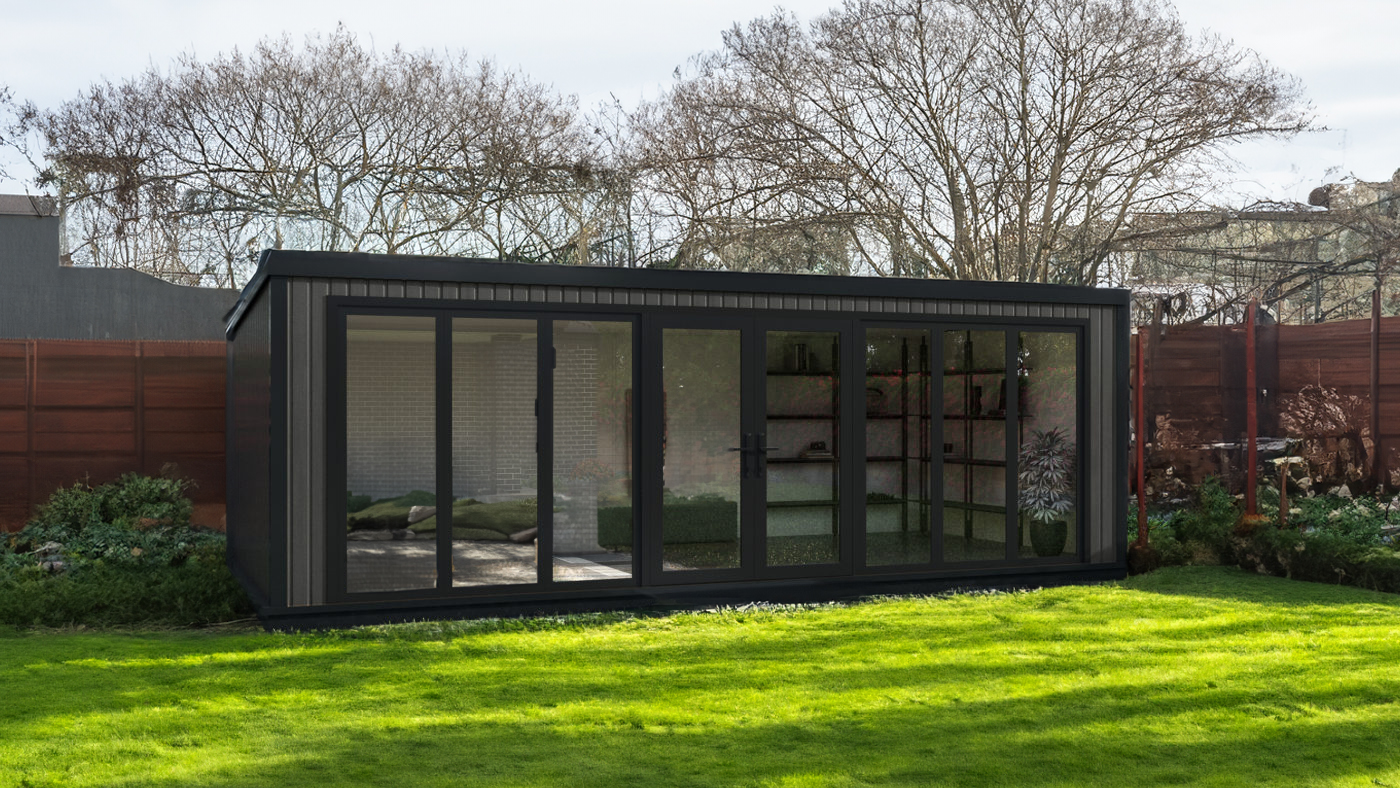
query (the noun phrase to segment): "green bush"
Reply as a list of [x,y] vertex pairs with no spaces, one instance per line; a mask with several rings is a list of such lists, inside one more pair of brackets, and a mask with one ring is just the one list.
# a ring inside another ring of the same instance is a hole
[[1196,547],[1214,556],[1219,560],[1230,561],[1232,557],[1232,539],[1238,515],[1235,498],[1213,477],[1208,477],[1197,490],[1191,508],[1178,512],[1172,523],[1175,536],[1189,551]]
[[[666,493],[663,499],[664,545],[722,543],[735,541],[738,514],[737,503],[713,494],[703,494],[687,497]],[[611,548],[630,549],[632,542],[632,506],[617,507],[601,507],[598,512],[599,544]]]
[[93,487],[80,483],[55,491],[39,510],[31,525],[68,532],[80,532],[87,527],[102,524],[116,524],[131,527],[154,524],[181,526],[189,525],[193,505],[184,494],[189,484],[186,480],[144,476],[130,472],[115,482]]
[[[190,526],[191,503],[183,497],[184,481],[127,474],[113,483],[92,488],[80,484],[56,491],[27,526],[0,544],[0,622],[17,625],[203,624],[247,615],[252,607],[225,565],[225,534]],[[41,556],[36,551],[52,542],[59,546]]]
[[0,623],[16,626],[104,626],[150,624],[183,626],[202,625],[248,617],[253,610],[243,591],[225,566],[222,547],[176,566],[154,565],[141,567],[94,562],[54,575],[33,566],[0,572]]
[[347,492],[347,512],[352,514],[363,510],[372,504],[372,498],[368,495],[357,495],[352,492]]

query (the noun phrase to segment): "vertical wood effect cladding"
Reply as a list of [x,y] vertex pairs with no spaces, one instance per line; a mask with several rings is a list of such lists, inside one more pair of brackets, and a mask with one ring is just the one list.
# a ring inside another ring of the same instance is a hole
[[288,362],[287,421],[289,428],[286,459],[290,474],[287,505],[287,602],[291,607],[324,603],[325,551],[323,532],[325,491],[326,296],[405,298],[404,306],[489,308],[506,303],[575,306],[586,313],[592,306],[781,311],[849,319],[958,321],[963,320],[1061,320],[1086,322],[1084,368],[1086,401],[1081,408],[1089,438],[1084,468],[1088,479],[1086,558],[1090,565],[1117,561],[1116,496],[1121,492],[1117,483],[1117,423],[1127,416],[1116,411],[1115,366],[1119,340],[1115,335],[1115,306],[1096,305],[756,293],[538,285],[311,278],[290,278],[286,317]]

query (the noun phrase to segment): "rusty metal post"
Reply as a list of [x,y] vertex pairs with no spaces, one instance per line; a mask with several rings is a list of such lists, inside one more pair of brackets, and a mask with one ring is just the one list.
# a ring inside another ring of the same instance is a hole
[[1287,462],[1285,457],[1285,461],[1279,463],[1279,485],[1280,503],[1279,520],[1278,527],[1281,529],[1285,527],[1287,523],[1288,510],[1287,495],[1287,482],[1291,463]]
[[1247,444],[1246,463],[1246,512],[1250,515],[1257,514],[1256,498],[1257,478],[1257,388],[1255,348],[1255,324],[1258,305],[1256,299],[1251,299],[1247,310],[1246,331],[1246,389],[1245,393],[1246,411]]
[[1370,356],[1370,428],[1372,440],[1372,450],[1371,454],[1373,483],[1379,493],[1384,483],[1383,468],[1383,453],[1381,445],[1380,426],[1380,333],[1381,295],[1379,285],[1373,292],[1371,316]]
[[1135,418],[1135,443],[1136,477],[1138,512],[1138,544],[1146,546],[1148,539],[1147,518],[1145,496],[1144,448],[1145,444],[1144,403],[1145,388],[1144,369],[1143,332],[1140,326],[1136,335]]

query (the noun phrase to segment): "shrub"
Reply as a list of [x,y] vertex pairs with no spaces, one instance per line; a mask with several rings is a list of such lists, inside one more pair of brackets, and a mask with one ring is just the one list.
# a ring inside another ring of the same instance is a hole
[[148,527],[155,524],[179,526],[188,526],[192,512],[192,504],[184,494],[189,484],[186,480],[144,476],[130,472],[116,481],[93,488],[80,482],[54,492],[29,525],[39,531],[58,533],[80,533],[87,528],[104,524],[113,524],[128,527]]
[[[91,488],[81,484],[56,491],[31,523],[0,545],[0,622],[16,625],[199,624],[245,616],[251,611],[250,603],[225,566],[225,534],[190,526],[191,505],[184,495],[185,481],[128,474],[114,483]],[[41,557],[34,551],[49,542],[60,545],[58,554]],[[59,561],[62,569],[47,568],[42,562]]]
[[372,498],[368,495],[357,495],[352,492],[347,492],[347,513],[355,513],[363,510],[372,504]]
[[176,566],[164,565],[136,566],[93,562],[53,576],[33,565],[16,571],[0,571],[0,623],[18,626],[105,626],[147,624],[184,626],[203,625],[246,617],[253,612],[248,599],[225,565],[222,546]]
[[1221,560],[1228,561],[1232,558],[1232,538],[1238,515],[1235,500],[1215,477],[1208,477],[1197,490],[1191,508],[1178,513],[1173,522],[1176,537],[1192,552],[1198,554],[1203,552],[1214,556]]

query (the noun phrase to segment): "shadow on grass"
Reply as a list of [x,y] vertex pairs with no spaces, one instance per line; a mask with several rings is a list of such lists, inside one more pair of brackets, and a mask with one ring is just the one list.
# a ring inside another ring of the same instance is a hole
[[1235,567],[1192,566],[1163,568],[1147,574],[1135,576],[1121,582],[1122,587],[1137,591],[1243,602],[1262,605],[1282,605],[1287,606],[1376,604],[1400,608],[1400,595],[1349,586],[1290,580],[1246,571]]

